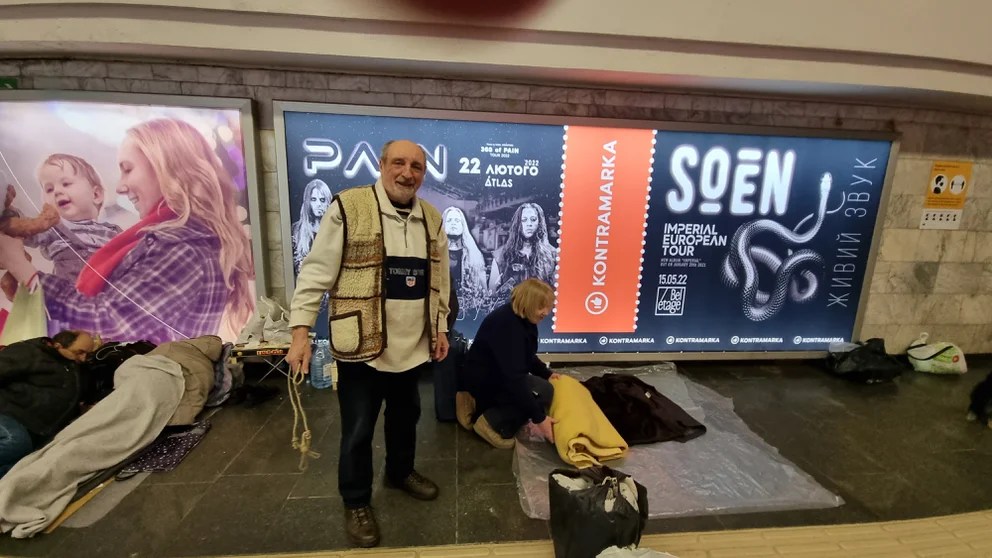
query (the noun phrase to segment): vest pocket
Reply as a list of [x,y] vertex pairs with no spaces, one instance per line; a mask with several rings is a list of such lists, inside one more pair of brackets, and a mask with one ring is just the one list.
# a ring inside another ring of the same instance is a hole
[[362,332],[361,310],[354,311],[331,317],[329,322],[330,338],[330,343],[335,352],[345,355],[358,353],[361,344]]

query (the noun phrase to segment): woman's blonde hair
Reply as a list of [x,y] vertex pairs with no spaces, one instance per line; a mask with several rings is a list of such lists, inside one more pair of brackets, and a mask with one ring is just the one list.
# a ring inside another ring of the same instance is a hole
[[530,319],[543,307],[552,305],[554,301],[554,292],[551,286],[537,278],[528,278],[515,286],[511,292],[511,306],[514,313],[520,317]]
[[486,286],[485,260],[469,228],[466,216],[462,210],[455,206],[449,206],[442,214],[442,223],[446,223],[449,213],[457,215],[462,224],[462,233],[459,238],[462,246],[461,252],[463,275],[462,286],[472,296],[481,296]]
[[329,206],[332,200],[330,187],[322,180],[314,179],[308,183],[305,188],[300,215],[299,223],[294,251],[295,257],[298,261],[302,261],[310,252],[312,241],[320,225],[320,218],[313,214],[311,204],[311,197],[315,190],[325,194]]
[[250,238],[239,218],[235,183],[206,139],[195,127],[184,121],[171,118],[161,118],[144,122],[129,129],[127,133],[148,160],[156,173],[165,203],[179,217],[158,227],[173,228],[184,226],[192,216],[217,234],[220,245],[220,264],[229,293],[225,313],[228,325],[235,332],[239,331],[253,311],[254,303],[250,284],[254,279],[253,259]]

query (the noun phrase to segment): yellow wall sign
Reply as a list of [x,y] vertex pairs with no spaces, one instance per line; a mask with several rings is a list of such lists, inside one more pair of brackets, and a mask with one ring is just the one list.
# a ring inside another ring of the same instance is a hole
[[926,188],[926,195],[920,225],[920,229],[956,229],[960,228],[963,210],[968,192],[972,186],[973,163],[969,162],[947,161],[935,161],[932,166],[929,179]]

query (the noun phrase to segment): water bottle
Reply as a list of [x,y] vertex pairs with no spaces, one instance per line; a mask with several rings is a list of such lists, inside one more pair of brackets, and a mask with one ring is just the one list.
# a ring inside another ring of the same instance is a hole
[[318,389],[325,389],[331,386],[331,380],[329,375],[325,371],[325,365],[329,364],[332,359],[329,348],[329,340],[317,340],[311,357],[309,380],[311,386]]

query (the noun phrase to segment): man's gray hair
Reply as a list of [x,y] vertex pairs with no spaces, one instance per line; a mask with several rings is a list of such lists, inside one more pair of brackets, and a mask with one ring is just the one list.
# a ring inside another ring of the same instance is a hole
[[[389,147],[398,140],[389,140],[383,144],[380,154],[380,161],[385,161],[386,157]],[[427,151],[423,147],[418,144],[414,142],[420,149],[423,155],[426,163],[428,157]]]

